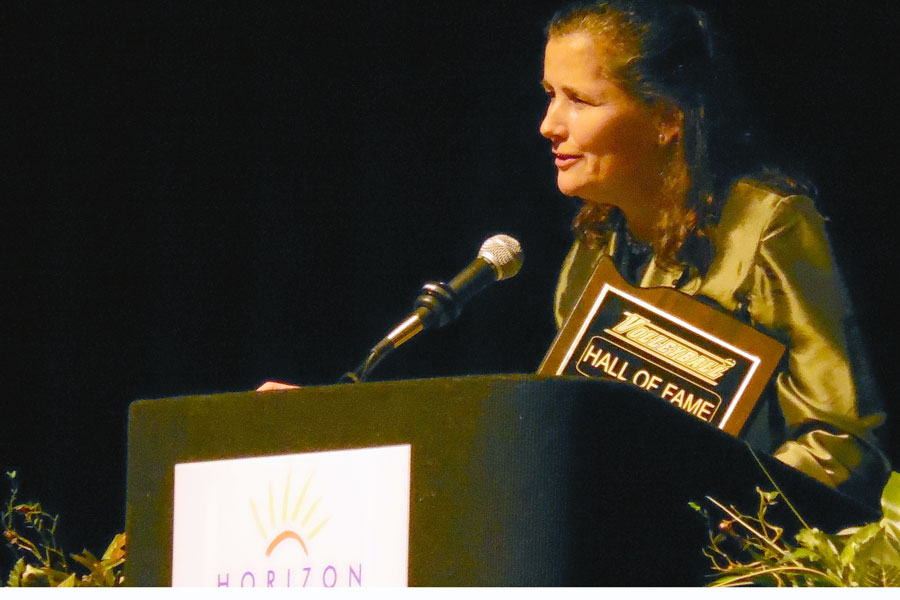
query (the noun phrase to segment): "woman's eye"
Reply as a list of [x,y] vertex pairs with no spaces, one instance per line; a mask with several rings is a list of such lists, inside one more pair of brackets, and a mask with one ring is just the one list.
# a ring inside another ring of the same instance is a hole
[[596,97],[576,96],[574,101],[578,104],[585,105],[593,107],[598,107],[605,103],[602,99]]
[[579,105],[593,105],[592,101],[585,97],[577,94],[568,94],[568,100],[574,104]]

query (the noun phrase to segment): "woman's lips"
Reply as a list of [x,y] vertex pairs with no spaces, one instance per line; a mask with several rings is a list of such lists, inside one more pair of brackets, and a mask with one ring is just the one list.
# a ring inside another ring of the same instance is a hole
[[560,169],[565,170],[581,158],[581,155],[564,154],[560,153],[554,153],[555,159],[555,165]]

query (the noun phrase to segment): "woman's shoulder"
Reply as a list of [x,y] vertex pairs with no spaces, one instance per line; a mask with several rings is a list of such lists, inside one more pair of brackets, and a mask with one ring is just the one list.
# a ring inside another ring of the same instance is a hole
[[818,194],[815,185],[808,179],[802,176],[788,174],[783,171],[768,167],[763,167],[756,171],[742,175],[736,179],[731,187],[732,193],[736,188],[760,190],[784,198],[795,196],[803,196],[815,201]]
[[737,178],[728,189],[721,211],[718,229],[721,231],[740,226],[743,230],[756,223],[761,233],[774,222],[798,218],[825,221],[816,208],[816,189],[811,183],[804,179],[787,175],[779,171],[768,169]]
[[748,285],[762,247],[766,246],[770,255],[775,250],[771,247],[774,243],[777,249],[792,248],[794,252],[807,251],[817,256],[820,243],[810,243],[813,238],[824,240],[824,220],[815,208],[813,189],[788,177],[770,172],[761,172],[736,179],[730,187],[721,210],[719,221],[710,232],[710,240],[714,249],[714,257],[700,293],[715,299],[728,308],[733,308],[735,291]]

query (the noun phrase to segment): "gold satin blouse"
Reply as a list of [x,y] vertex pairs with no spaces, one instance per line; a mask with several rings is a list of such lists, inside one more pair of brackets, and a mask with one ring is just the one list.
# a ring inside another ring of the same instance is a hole
[[711,299],[725,310],[784,343],[788,351],[754,414],[741,436],[754,446],[822,482],[857,496],[878,495],[891,468],[871,432],[885,419],[863,359],[842,284],[832,258],[822,218],[809,197],[784,194],[756,180],[745,179],[732,186],[717,226],[709,235],[716,252],[708,270],[702,277],[696,269],[664,268],[651,256],[637,261],[622,245],[622,233],[611,233],[605,246],[594,250],[577,240],[564,261],[555,295],[555,316],[559,328],[570,314],[601,255],[611,256],[625,279],[641,287],[679,287],[682,292]]

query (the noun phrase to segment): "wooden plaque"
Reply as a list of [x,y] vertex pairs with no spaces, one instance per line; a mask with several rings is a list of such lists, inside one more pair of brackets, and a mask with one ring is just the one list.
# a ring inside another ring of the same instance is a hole
[[748,325],[680,291],[669,288],[635,288],[624,281],[610,259],[603,258],[599,263],[569,318],[559,332],[538,370],[541,375],[567,375],[620,381],[643,389],[734,436],[738,436],[785,350],[782,344]]

